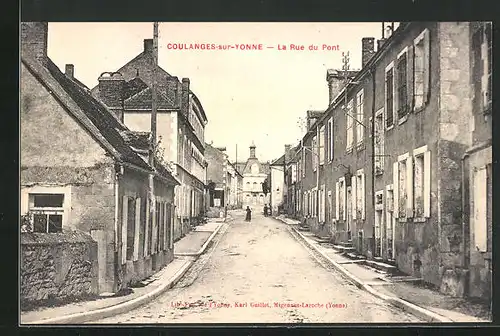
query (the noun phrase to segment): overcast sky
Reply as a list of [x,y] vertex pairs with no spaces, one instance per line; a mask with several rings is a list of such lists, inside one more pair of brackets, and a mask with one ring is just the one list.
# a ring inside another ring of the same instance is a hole
[[[206,128],[205,141],[214,145],[226,147],[232,161],[235,157],[236,144],[238,149],[238,162],[248,159],[250,143],[255,142],[257,157],[263,161],[272,160],[282,155],[285,143],[296,144],[302,133],[297,123],[299,117],[304,117],[307,110],[321,110],[326,108],[328,103],[328,89],[326,81],[326,69],[341,67],[342,51],[350,51],[351,69],[359,69],[361,65],[361,37],[381,38],[381,23],[159,23],[159,65],[172,75],[190,78],[191,88],[199,98],[206,112],[209,122]],[[49,23],[48,54],[62,71],[66,63],[75,64],[75,76],[90,88],[96,85],[99,74],[105,71],[114,71],[143,51],[143,40],[153,36],[153,23]],[[250,44],[262,44],[265,50],[168,50],[167,43]],[[305,51],[290,51],[290,44],[304,45]],[[323,45],[338,46],[339,50],[322,50]],[[309,45],[318,45],[318,51],[308,51]],[[278,50],[278,45],[286,45],[287,50]]]

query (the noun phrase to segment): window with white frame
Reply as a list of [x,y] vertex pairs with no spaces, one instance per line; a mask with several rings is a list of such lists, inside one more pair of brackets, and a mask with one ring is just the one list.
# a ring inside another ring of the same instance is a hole
[[42,233],[57,233],[62,232],[64,209],[64,194],[33,193],[29,193],[29,213],[31,214],[32,228],[33,232]]
[[427,148],[427,145],[414,150],[413,155],[414,156],[413,161],[413,194],[414,218],[425,218],[430,217],[430,187],[431,169],[430,171],[431,157],[430,152]]
[[394,73],[393,69],[395,64],[392,62],[385,68],[385,112],[386,128],[391,128],[394,124]]
[[397,91],[396,102],[398,119],[401,119],[407,115],[409,111],[408,96],[408,67],[407,48],[405,48],[398,56],[396,68],[396,73],[397,81],[396,79]]
[[358,122],[356,122],[356,134],[357,144],[359,145],[363,143],[364,139],[364,131],[365,133],[364,126],[364,92],[362,89],[357,95],[356,101],[357,105],[356,112],[356,118]]
[[413,91],[414,101],[414,106],[415,110],[421,109],[427,102],[430,84],[430,49],[429,30],[425,29],[414,41],[414,63],[413,77],[414,87]]
[[398,157],[398,162],[394,163],[393,169],[394,179],[395,207],[397,207],[397,212],[395,209],[395,215],[401,220],[405,220],[406,218],[413,217],[413,158],[408,153]]
[[384,167],[384,157],[385,135],[385,131],[383,117],[384,108],[380,108],[376,113],[375,118],[375,159],[374,157],[375,163],[375,174],[378,175],[383,173]]
[[323,165],[325,160],[325,125],[321,126],[319,133],[319,165]]
[[319,221],[321,222],[325,222],[325,185],[322,185],[319,191]]
[[332,161],[334,157],[334,140],[335,142],[334,136],[333,121],[333,117],[329,119],[328,124],[329,143],[328,150],[328,157],[329,161]]
[[347,128],[346,126],[347,138],[346,147],[346,151],[348,151],[352,149],[354,139],[353,138],[353,125],[354,121],[353,119],[354,115],[353,110],[353,101],[351,100],[347,105],[346,122]]
[[478,101],[481,108],[485,113],[489,113],[490,111],[492,95],[491,89],[492,81],[492,22],[480,22],[473,25],[474,29],[472,39],[474,81],[477,89],[476,94],[479,98]]
[[302,147],[301,150],[302,160],[301,158],[302,169],[301,167],[302,177],[305,177],[306,173],[306,151],[305,147]]
[[355,194],[356,198],[356,218],[359,219],[365,219],[365,174],[363,170],[364,169],[361,169],[357,171],[355,178],[355,186],[352,186],[356,188]]

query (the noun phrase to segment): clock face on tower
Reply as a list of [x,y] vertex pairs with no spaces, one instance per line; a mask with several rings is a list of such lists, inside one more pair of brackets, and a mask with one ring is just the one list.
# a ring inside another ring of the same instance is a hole
[[258,164],[254,163],[256,164],[254,164],[251,166],[251,170],[252,174],[257,174],[259,173],[259,169]]

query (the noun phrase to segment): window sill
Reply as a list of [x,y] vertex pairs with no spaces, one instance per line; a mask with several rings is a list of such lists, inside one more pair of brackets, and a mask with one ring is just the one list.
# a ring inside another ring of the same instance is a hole
[[357,150],[360,151],[364,150],[365,149],[365,145],[364,142],[361,142],[357,144]]
[[375,176],[382,176],[384,172],[384,170],[379,168],[378,169],[376,168],[375,172]]
[[404,115],[401,119],[398,120],[398,125],[401,125],[406,122],[408,118],[408,114]]
[[427,218],[425,217],[416,217],[418,218],[414,218],[413,221],[414,222],[418,222],[422,223],[427,221]]
[[404,223],[408,222],[407,218],[398,218],[398,220],[400,223]]
[[353,152],[353,148],[352,147],[347,149],[346,150],[346,154],[351,154]]
[[392,126],[386,127],[386,131],[389,131],[393,129],[394,128],[394,124],[390,125]]

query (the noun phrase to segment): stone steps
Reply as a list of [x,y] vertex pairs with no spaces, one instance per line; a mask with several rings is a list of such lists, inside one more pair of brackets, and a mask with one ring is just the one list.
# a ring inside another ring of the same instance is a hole
[[333,245],[333,248],[338,251],[344,253],[348,253],[355,252],[355,248],[353,247],[344,246],[340,245]]
[[385,273],[392,274],[398,273],[398,271],[397,267],[388,264],[373,260],[365,260],[364,263],[367,266],[383,272]]
[[358,260],[362,260],[366,259],[366,257],[358,254],[354,252],[349,252],[351,253],[347,253],[346,255],[349,259]]

